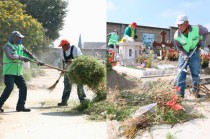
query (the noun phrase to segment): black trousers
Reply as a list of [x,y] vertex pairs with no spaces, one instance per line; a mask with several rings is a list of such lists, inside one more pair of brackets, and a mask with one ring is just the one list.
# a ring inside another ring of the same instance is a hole
[[14,85],[15,83],[19,90],[19,98],[17,103],[17,107],[24,107],[27,95],[27,87],[24,79],[23,76],[7,75],[5,75],[4,78],[4,82],[6,87],[5,88],[2,94],[1,93],[0,102],[0,108],[1,108],[10,95],[14,87]]

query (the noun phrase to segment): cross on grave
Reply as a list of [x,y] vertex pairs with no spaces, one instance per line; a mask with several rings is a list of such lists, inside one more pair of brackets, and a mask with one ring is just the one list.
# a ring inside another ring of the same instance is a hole
[[154,46],[152,47],[155,47],[160,46],[161,47],[160,54],[161,60],[163,59],[164,51],[165,53],[164,48],[168,46],[168,47],[173,48],[174,46],[172,42],[171,41],[167,41],[166,43],[165,38],[166,32],[165,31],[161,31],[160,33],[161,37],[161,41],[159,42],[154,41],[152,45]]

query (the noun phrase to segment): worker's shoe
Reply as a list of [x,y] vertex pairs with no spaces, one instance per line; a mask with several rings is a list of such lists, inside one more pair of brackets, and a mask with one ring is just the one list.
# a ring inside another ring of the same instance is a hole
[[19,112],[30,112],[32,110],[24,107],[16,107],[16,111]]
[[192,95],[196,98],[200,98],[200,95],[197,90],[195,93],[193,90],[191,93],[191,95]]
[[0,108],[0,113],[3,113],[4,111],[4,109]]
[[62,102],[57,104],[59,105],[57,106],[68,106],[68,103],[66,102]]

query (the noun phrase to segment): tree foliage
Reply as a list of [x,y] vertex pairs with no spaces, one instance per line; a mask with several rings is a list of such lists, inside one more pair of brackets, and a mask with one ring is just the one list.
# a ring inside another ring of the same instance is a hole
[[[9,36],[12,31],[19,31],[25,36],[27,36],[23,39],[23,43],[25,47],[33,52],[43,49],[43,41],[44,43],[46,39],[43,27],[42,26],[37,20],[26,14],[24,10],[25,6],[23,5],[19,2],[15,0],[1,0],[0,3],[0,43],[2,48],[4,45],[8,40]],[[3,49],[0,49],[0,54],[1,60],[3,57]],[[0,69],[2,69],[2,62],[0,65]],[[2,72],[2,70],[0,70],[0,75]]]
[[67,0],[19,0],[21,3],[26,4],[26,12],[34,18],[38,20],[43,26],[44,27],[46,36],[51,40],[56,40],[59,36],[59,32],[62,28],[64,24],[64,17],[66,16],[68,3]]
[[[19,2],[15,0],[3,0],[1,1],[0,2],[0,44],[3,45],[7,42],[9,35],[12,31],[17,31],[21,32],[24,36],[26,36],[23,41],[24,46],[30,50],[33,50],[33,47],[42,44],[45,38],[44,30],[41,24],[35,19],[25,13],[24,8],[25,6],[23,5]],[[0,50],[1,52],[2,50],[2,49]]]

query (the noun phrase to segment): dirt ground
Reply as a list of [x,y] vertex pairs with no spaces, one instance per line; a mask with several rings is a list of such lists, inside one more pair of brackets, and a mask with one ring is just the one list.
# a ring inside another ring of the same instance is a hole
[[[86,115],[76,112],[72,112],[71,110],[76,104],[77,106],[79,102],[74,85],[69,101],[69,106],[63,107],[58,107],[57,103],[61,101],[61,99],[63,88],[63,77],[59,82],[54,90],[50,93],[46,88],[50,86],[57,80],[59,76],[59,72],[56,70],[48,69],[44,69],[44,75],[32,79],[31,81],[27,82],[28,90],[28,94],[27,98],[26,107],[31,108],[32,112],[16,112],[15,109],[17,101],[18,95],[18,91],[16,87],[13,92],[3,107],[5,111],[4,113],[0,113],[0,139],[61,139],[70,139],[68,138],[77,139],[106,139],[106,122],[100,122],[90,121],[86,119]],[[88,98],[91,99],[94,95],[91,91],[86,88],[86,93]]]
[[129,90],[134,88],[138,85],[136,81],[133,77],[129,77],[128,75],[124,76],[122,76],[124,75],[119,73],[115,70],[113,70],[107,73],[107,88],[109,89],[113,89],[111,90],[115,89],[124,90]]

